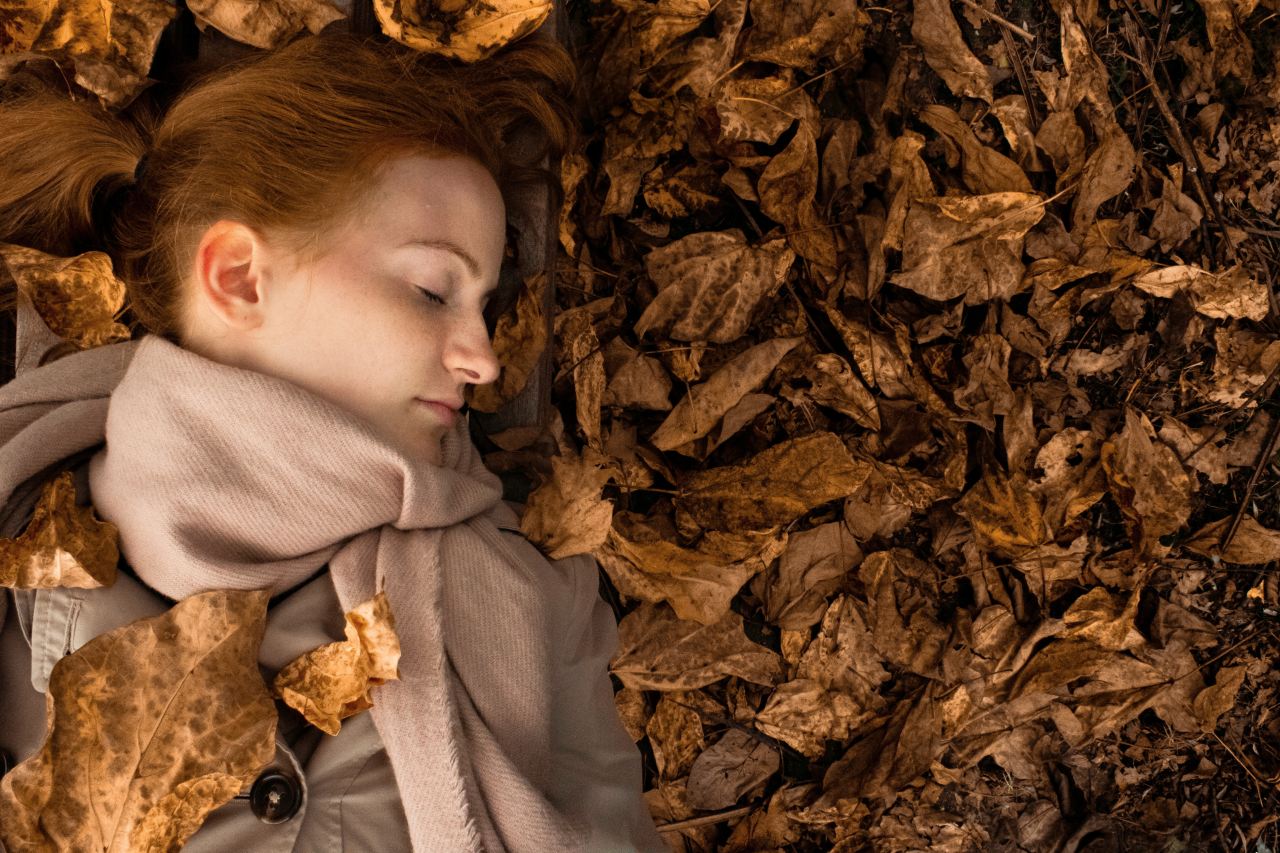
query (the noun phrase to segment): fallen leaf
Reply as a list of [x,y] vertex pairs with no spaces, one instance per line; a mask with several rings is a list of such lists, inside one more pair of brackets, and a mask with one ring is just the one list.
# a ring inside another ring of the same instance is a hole
[[780,760],[777,750],[765,743],[738,729],[730,729],[714,744],[700,753],[692,764],[687,784],[688,802],[694,809],[717,810],[734,806],[746,795],[760,787],[780,769]]
[[269,591],[210,591],[185,598],[159,617],[141,619],[97,636],[53,666],[47,696],[46,738],[40,750],[0,779],[0,842],[11,849],[124,850],[168,849],[185,842],[208,814],[250,783],[275,755],[276,709],[257,666],[257,654],[264,630]]
[[385,593],[380,593],[345,614],[344,641],[321,646],[294,659],[278,672],[272,684],[273,694],[303,715],[308,722],[330,735],[338,735],[342,720],[372,707],[371,688],[399,678],[398,665],[400,646],[394,627],[394,621]]
[[13,539],[0,539],[0,586],[21,589],[37,589],[58,587],[87,588],[109,586],[114,583],[119,559],[118,530],[114,524],[97,519],[93,506],[77,506],[73,474],[65,471],[44,485],[30,520],[23,532]]
[[458,11],[448,11],[435,2],[400,2],[396,0],[374,0],[373,8],[384,33],[394,39],[422,52],[439,54],[466,62],[475,62],[488,57],[509,43],[516,41],[539,28],[549,15],[553,4],[547,0],[494,0],[466,5]]
[[603,543],[609,531],[613,513],[613,504],[602,497],[602,490],[610,475],[610,470],[602,466],[603,458],[588,446],[580,456],[564,453],[550,458],[552,475],[529,495],[520,523],[521,531],[552,560],[594,551]]
[[188,4],[200,28],[211,26],[233,39],[259,48],[271,50],[281,46],[305,28],[312,33],[318,33],[330,23],[345,17],[344,12],[325,0],[269,0],[265,2],[248,2],[244,0],[194,0]]

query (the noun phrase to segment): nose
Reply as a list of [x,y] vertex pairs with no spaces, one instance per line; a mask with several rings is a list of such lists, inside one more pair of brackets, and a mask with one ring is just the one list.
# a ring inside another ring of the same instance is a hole
[[462,374],[461,382],[480,385],[491,383],[497,379],[502,369],[494,351],[482,314],[477,314],[457,328],[445,355],[445,365],[451,372]]

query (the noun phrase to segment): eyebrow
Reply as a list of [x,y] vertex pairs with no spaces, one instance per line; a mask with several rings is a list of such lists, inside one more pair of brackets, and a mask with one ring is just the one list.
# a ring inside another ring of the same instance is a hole
[[[445,250],[457,256],[464,264],[471,275],[476,278],[480,278],[482,274],[480,266],[476,259],[461,247],[452,241],[440,239],[415,239],[405,242],[403,246],[417,245],[425,247]],[[483,295],[488,296],[495,294],[499,288],[496,286],[485,291]]]

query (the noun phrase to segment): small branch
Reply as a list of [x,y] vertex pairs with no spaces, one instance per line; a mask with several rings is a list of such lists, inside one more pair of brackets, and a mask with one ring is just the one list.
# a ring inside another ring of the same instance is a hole
[[1025,29],[1014,24],[997,14],[981,6],[972,0],[960,0],[964,5],[999,24],[1008,30],[1017,34],[1029,42],[1034,42],[1035,38],[1034,35]]

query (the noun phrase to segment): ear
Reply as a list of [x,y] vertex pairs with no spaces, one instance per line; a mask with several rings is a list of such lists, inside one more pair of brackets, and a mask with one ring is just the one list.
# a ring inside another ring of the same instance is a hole
[[245,330],[259,327],[264,321],[264,282],[263,269],[267,254],[264,240],[245,224],[229,220],[219,220],[206,230],[196,249],[194,275],[195,296],[200,311],[211,313],[229,327]]

